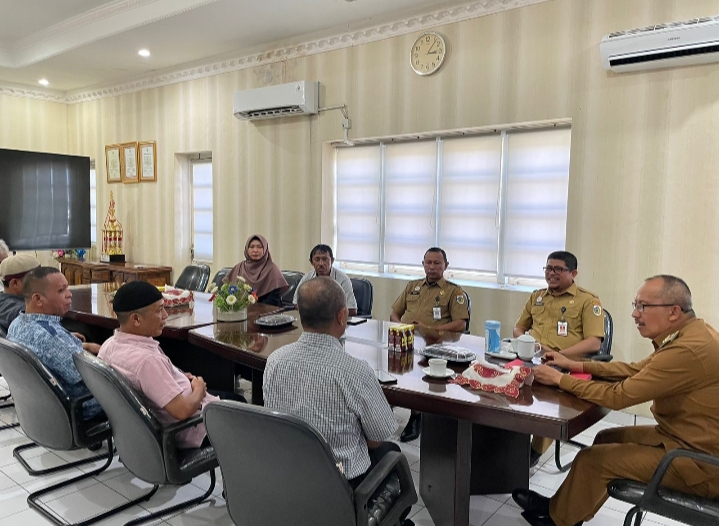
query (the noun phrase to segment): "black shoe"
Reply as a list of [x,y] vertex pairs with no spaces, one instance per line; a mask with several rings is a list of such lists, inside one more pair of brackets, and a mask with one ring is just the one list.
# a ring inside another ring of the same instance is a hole
[[538,516],[534,515],[526,511],[521,513],[522,517],[532,526],[556,526],[555,522],[548,516]]
[[[556,524],[550,516],[542,517],[537,516],[525,511],[521,514],[524,519],[532,526],[556,526]],[[584,521],[580,521],[574,525],[577,526],[582,526]]]
[[520,489],[512,491],[512,498],[523,510],[535,516],[542,517],[549,517],[549,503],[550,499],[539,494],[532,490]]
[[415,526],[415,524],[412,520],[408,519],[404,519],[406,520],[402,521],[401,526]]
[[103,442],[99,442],[99,443],[89,445],[87,448],[90,451],[97,451],[101,449],[103,445]]
[[401,442],[409,442],[419,438],[421,430],[421,413],[416,414],[411,414],[410,418],[407,424],[401,434],[400,439]]
[[542,455],[542,454],[536,451],[532,448],[530,448],[530,468],[536,467],[538,463]]

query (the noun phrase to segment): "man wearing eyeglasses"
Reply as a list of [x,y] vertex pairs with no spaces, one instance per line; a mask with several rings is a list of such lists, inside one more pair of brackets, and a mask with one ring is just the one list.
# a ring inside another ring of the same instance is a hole
[[[566,356],[574,358],[582,358],[599,350],[604,334],[604,318],[601,303],[596,295],[576,285],[574,281],[577,274],[577,258],[567,251],[556,251],[549,255],[544,269],[547,287],[533,292],[525,305],[524,309],[514,327],[513,336],[517,337],[528,331],[542,346],[543,350],[559,351]],[[530,467],[534,467],[544,452],[551,447],[553,440],[541,437],[533,437],[530,459]]]
[[[614,479],[628,479],[648,483],[666,453],[679,447],[719,457],[719,333],[694,315],[690,290],[684,281],[674,276],[661,275],[648,278],[640,288],[633,304],[632,316],[641,336],[652,341],[654,352],[640,363],[576,361],[553,351],[545,356],[549,363],[571,372],[585,372],[605,381],[579,380],[545,365],[534,368],[535,380],[540,383],[555,386],[580,398],[614,410],[619,410],[652,400],[651,410],[657,422],[656,426],[614,427],[598,433],[592,446],[580,451],[573,462],[568,476],[551,499],[529,490],[515,490],[512,497],[525,511],[522,515],[534,526],[571,526],[591,519],[607,499],[607,484]],[[661,483],[665,487],[713,499],[719,498],[719,468],[681,457],[672,463]]]

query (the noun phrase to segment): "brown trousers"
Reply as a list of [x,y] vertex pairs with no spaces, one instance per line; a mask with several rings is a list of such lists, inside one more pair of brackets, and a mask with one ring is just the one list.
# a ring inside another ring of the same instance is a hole
[[[567,477],[557,492],[550,500],[550,516],[558,526],[573,526],[580,521],[590,521],[608,498],[607,485],[611,480],[625,478],[647,483],[654,473],[661,459],[667,451],[662,445],[656,446],[640,445],[649,433],[656,433],[653,426],[635,426],[614,428],[601,431],[595,438],[594,445],[579,452],[574,461]],[[662,485],[681,491],[707,497],[719,497],[719,477],[688,487],[685,482],[680,469],[674,461],[664,477]]]

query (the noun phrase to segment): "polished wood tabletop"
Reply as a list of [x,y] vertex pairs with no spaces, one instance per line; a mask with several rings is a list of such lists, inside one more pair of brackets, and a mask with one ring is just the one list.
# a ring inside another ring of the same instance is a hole
[[[98,284],[71,286],[72,298],[72,306],[65,318],[90,325],[102,327],[106,329],[114,329],[120,326],[112,307],[112,294],[122,285],[114,283],[100,283]],[[208,293],[194,292],[194,307],[176,307],[167,309],[168,315],[162,336],[177,339],[187,339],[188,330],[217,323],[213,314],[213,306]],[[261,304],[256,304],[248,307],[248,319],[252,320],[262,316],[281,311],[278,307]]]
[[[372,368],[387,371],[397,379],[397,384],[383,384],[383,389],[390,403],[421,411],[442,414],[489,426],[565,440],[577,434],[603,417],[606,410],[555,388],[538,385],[522,387],[518,398],[474,390],[423,375],[422,369],[429,365],[420,350],[427,345],[440,342],[451,342],[471,350],[480,359],[484,359],[484,338],[460,333],[419,330],[415,332],[415,353],[396,353],[387,349],[387,329],[395,323],[371,320],[363,324],[347,327],[345,347],[348,353],[369,363]],[[257,369],[263,369],[269,355],[280,347],[296,341],[303,332],[299,317],[295,311],[296,322],[288,326],[271,330],[258,326],[251,321],[240,323],[227,323],[196,328],[189,332],[188,341],[232,361]],[[449,363],[456,372],[462,372],[468,365]]]

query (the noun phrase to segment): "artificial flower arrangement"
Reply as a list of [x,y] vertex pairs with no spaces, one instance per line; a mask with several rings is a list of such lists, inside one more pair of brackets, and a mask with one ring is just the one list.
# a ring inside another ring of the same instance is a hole
[[87,253],[85,249],[68,249],[64,250],[60,250],[52,251],[52,257],[56,259],[62,258],[71,259],[75,259],[80,261],[84,261],[84,258]]
[[218,312],[237,312],[247,308],[250,304],[255,304],[257,300],[257,296],[250,285],[246,283],[246,280],[239,275],[233,283],[223,283],[220,287],[216,286],[213,287],[209,301],[213,301]]

